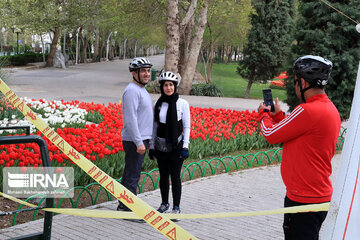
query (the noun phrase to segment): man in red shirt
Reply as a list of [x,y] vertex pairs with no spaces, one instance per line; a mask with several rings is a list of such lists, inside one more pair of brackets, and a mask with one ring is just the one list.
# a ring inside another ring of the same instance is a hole
[[[260,127],[263,135],[270,144],[283,143],[283,153],[281,165],[281,173],[286,189],[286,195],[283,206],[287,207],[327,202],[331,200],[333,189],[330,177],[332,171],[331,160],[334,155],[341,124],[340,116],[337,109],[325,93],[324,88],[328,81],[332,67],[332,62],[319,56],[306,55],[296,60],[293,67],[295,78],[294,82],[297,97],[302,101],[287,117],[282,111],[277,97],[275,101],[274,112],[270,112],[271,107],[261,103],[258,109]],[[318,239],[321,226],[328,212],[309,212],[303,213],[285,214],[283,227],[286,240],[302,239],[307,240]]]

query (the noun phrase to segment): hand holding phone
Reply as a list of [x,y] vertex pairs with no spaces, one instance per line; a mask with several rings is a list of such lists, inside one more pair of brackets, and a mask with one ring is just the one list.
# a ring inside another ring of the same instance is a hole
[[271,112],[274,112],[275,111],[274,104],[272,96],[272,92],[271,89],[263,89],[263,94],[264,102],[265,106],[271,106]]

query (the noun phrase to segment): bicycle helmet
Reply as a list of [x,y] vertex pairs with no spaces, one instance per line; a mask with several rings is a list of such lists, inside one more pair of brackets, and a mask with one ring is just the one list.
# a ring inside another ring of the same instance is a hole
[[303,78],[313,86],[323,87],[328,83],[328,79],[330,75],[333,65],[331,61],[319,56],[307,55],[297,59],[294,64],[293,68],[294,72],[298,77]]
[[149,60],[143,57],[136,57],[130,62],[129,67],[129,71],[132,72],[137,70],[141,68],[151,68],[152,66],[152,65]]
[[158,79],[159,81],[159,83],[166,81],[170,81],[173,82],[176,86],[178,83],[178,77],[175,73],[169,71],[161,73]]
[[[300,90],[302,101],[306,103],[304,92],[312,88],[318,88],[323,89],[327,85],[328,81],[333,65],[331,61],[319,56],[307,55],[297,59],[294,64],[293,67],[294,74],[296,75],[297,79],[294,83],[298,82]],[[307,88],[303,89],[301,82],[301,77],[310,84]]]

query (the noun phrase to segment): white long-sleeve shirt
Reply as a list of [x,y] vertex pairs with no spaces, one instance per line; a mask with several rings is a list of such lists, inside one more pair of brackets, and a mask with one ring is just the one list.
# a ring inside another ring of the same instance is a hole
[[[190,116],[190,112],[189,103],[185,100],[181,98],[179,98],[176,103],[177,115],[177,121],[182,120],[183,127],[184,131],[183,148],[188,148],[190,141],[190,129],[191,125]],[[161,105],[159,115],[159,121],[162,123],[166,124],[166,120],[168,107],[168,103],[164,102]],[[158,123],[155,121],[153,125],[153,129],[152,140],[150,144],[150,149],[154,149],[155,137],[156,139],[157,133]]]

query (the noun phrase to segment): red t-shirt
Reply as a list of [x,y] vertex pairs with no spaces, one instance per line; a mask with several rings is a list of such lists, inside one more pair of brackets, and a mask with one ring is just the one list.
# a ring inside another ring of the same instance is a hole
[[336,144],[341,126],[341,121],[338,111],[326,94],[321,94],[310,97],[306,102],[299,105],[286,117],[281,112],[271,118],[270,112],[260,111],[259,120],[261,130],[266,139],[270,144],[283,143],[283,153],[281,165],[281,174],[287,190],[286,196],[294,201],[304,203],[318,203],[330,201],[333,190],[332,184],[330,178],[332,171],[331,160],[334,155]]

